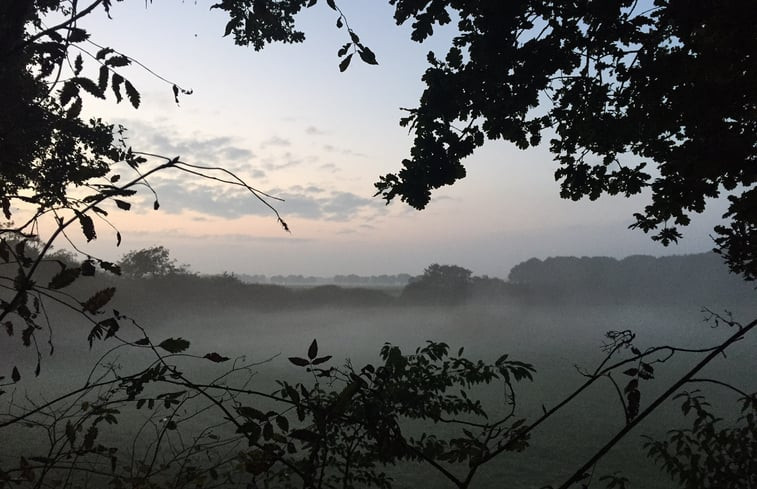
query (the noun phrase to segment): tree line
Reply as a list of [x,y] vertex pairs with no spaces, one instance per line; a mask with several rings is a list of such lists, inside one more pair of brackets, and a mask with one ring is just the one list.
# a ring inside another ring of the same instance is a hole
[[[119,298],[129,304],[148,304],[151,297],[180,306],[184,304],[204,308],[220,306],[247,307],[271,311],[323,306],[348,307],[407,305],[431,305],[450,306],[471,303],[529,303],[543,305],[570,304],[690,304],[731,306],[754,303],[753,287],[728,271],[717,254],[711,253],[658,257],[635,255],[620,259],[605,257],[553,257],[542,260],[533,258],[515,265],[510,271],[507,280],[494,277],[474,275],[470,270],[456,265],[431,264],[419,275],[377,275],[375,282],[356,275],[334,276],[352,278],[333,283],[303,280],[284,280],[250,281],[247,276],[227,273],[212,275],[191,273],[189,265],[179,265],[164,246],[156,246],[128,252],[114,264],[121,276],[101,275],[102,280],[117,287]],[[60,252],[52,256],[57,260],[69,260],[69,266],[76,266],[73,256]],[[393,277],[406,279],[394,284]]]

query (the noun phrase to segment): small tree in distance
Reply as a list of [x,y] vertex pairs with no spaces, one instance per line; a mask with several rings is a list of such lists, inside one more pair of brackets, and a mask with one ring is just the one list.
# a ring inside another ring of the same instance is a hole
[[132,278],[137,278],[156,277],[177,274],[184,274],[189,272],[184,265],[177,265],[177,260],[170,258],[170,251],[163,246],[152,246],[152,247],[135,250],[126,253],[118,263],[120,267],[122,275]]
[[465,302],[471,293],[472,274],[470,270],[454,265],[446,265],[432,264],[425,269],[424,274],[411,280],[404,289],[402,295],[403,299],[412,302],[434,304],[460,304]]

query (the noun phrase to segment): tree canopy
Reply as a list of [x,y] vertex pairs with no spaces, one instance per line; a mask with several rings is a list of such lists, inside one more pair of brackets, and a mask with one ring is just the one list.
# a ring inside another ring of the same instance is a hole
[[[463,161],[488,140],[508,140],[523,149],[540,144],[545,136],[558,167],[554,177],[560,182],[561,196],[568,199],[597,198],[603,194],[630,196],[648,191],[652,202],[635,214],[633,226],[666,245],[683,237],[679,228],[690,224],[692,214],[701,213],[711,198],[726,196],[730,203],[723,225],[716,226],[716,244],[733,271],[750,280],[757,278],[757,189],[757,62],[756,6],[742,0],[713,1],[659,0],[649,3],[632,0],[568,2],[556,0],[500,1],[478,0],[390,0],[397,25],[411,23],[413,41],[424,42],[440,26],[456,22],[458,31],[446,53],[429,52],[422,97],[400,122],[414,133],[413,144],[399,171],[382,176],[376,184],[377,193],[389,202],[397,198],[420,210],[428,205],[433,190],[466,177]],[[224,0],[214,6],[231,14],[226,34],[233,33],[235,41],[261,49],[267,41],[302,42],[306,33],[296,30],[295,13],[317,4],[318,0]],[[351,29],[351,40],[339,52],[341,70],[347,67],[354,50],[368,63],[376,60]],[[326,1],[338,14],[341,28],[343,15],[333,0]]]
[[[628,196],[648,191],[652,202],[634,215],[634,226],[666,245],[683,237],[679,228],[690,224],[692,214],[703,212],[709,199],[725,195],[730,203],[722,224],[716,227],[716,245],[732,269],[749,280],[757,279],[757,190],[753,187],[757,178],[757,70],[755,61],[757,8],[743,0],[713,1],[655,0],[651,4],[634,1],[568,3],[552,0],[507,2],[443,0],[389,0],[397,24],[411,23],[411,39],[423,43],[440,26],[456,22],[458,31],[446,53],[429,52],[424,91],[418,103],[401,122],[415,134],[410,153],[399,171],[382,176],[376,184],[377,193],[389,202],[397,198],[420,210],[429,203],[432,191],[465,177],[464,159],[489,140],[507,140],[523,149],[540,144],[545,136],[559,168],[555,174],[565,199],[597,198],[603,194]],[[114,127],[98,119],[82,120],[82,91],[103,99],[109,90],[119,103],[124,97],[136,108],[140,103],[139,91],[117,71],[133,60],[111,48],[97,48],[76,21],[100,6],[108,13],[112,1],[99,0],[82,9],[61,0],[38,0],[34,2],[5,2],[0,11],[0,84],[15,97],[6,98],[0,124],[3,212],[10,220],[12,199],[19,198],[41,208],[80,205],[61,189],[106,175],[114,162],[125,161],[134,167],[143,160],[114,135]],[[322,2],[315,0],[222,0],[212,6],[230,15],[224,34],[257,50],[272,42],[301,43],[307,34],[297,29],[295,15]],[[377,64],[376,55],[364,44],[334,0],[324,0],[337,16],[337,27],[346,29],[346,43],[338,50],[340,70],[347,69],[354,55],[369,64]],[[82,53],[91,55],[97,63],[97,76],[88,76]],[[52,13],[64,14],[66,20],[51,27],[42,20]],[[73,76],[61,78],[66,59],[72,64]],[[81,222],[89,240],[96,236],[87,222]],[[122,196],[107,184],[99,190]],[[175,98],[184,91],[176,85],[171,85]],[[79,53],[69,58],[73,46]]]
[[118,264],[123,275],[135,278],[152,277],[156,277],[181,273],[186,273],[186,268],[177,264],[176,260],[170,258],[170,251],[163,246],[152,246],[152,247],[136,250],[132,250],[124,255]]

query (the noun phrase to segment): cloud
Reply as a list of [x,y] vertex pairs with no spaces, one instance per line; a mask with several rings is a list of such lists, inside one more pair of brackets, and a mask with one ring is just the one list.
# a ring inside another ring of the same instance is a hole
[[306,134],[311,135],[322,135],[326,134],[326,132],[316,127],[311,125],[312,126],[308,126],[305,130]]
[[341,148],[336,147],[330,144],[324,144],[322,147],[324,151],[329,152],[338,152],[345,155],[351,156],[355,156],[363,158],[367,158],[367,155],[363,153],[353,151],[353,150]]
[[180,156],[183,161],[194,164],[229,167],[233,164],[238,166],[256,158],[255,154],[249,149],[238,143],[234,138],[225,136],[209,136],[195,134],[189,137],[182,135],[170,128],[158,123],[150,124],[139,121],[122,121],[129,130],[126,133],[127,143],[136,149],[169,157]]
[[295,157],[292,153],[287,152],[282,156],[283,162],[277,163],[275,158],[271,157],[263,160],[264,166],[267,170],[271,171],[275,171],[284,169],[299,165],[303,163],[303,160]]
[[228,234],[195,234],[189,233],[176,229],[170,229],[165,231],[153,231],[137,230],[129,231],[129,235],[139,237],[143,239],[155,236],[157,240],[174,239],[188,239],[193,241],[198,240],[234,242],[246,243],[251,242],[266,242],[287,244],[317,241],[312,238],[302,238],[291,235],[275,236],[261,236],[253,234],[232,233]]
[[265,148],[270,146],[287,147],[291,146],[291,142],[289,140],[276,136],[272,136],[272,137],[260,143],[260,148]]
[[[239,218],[245,216],[270,216],[273,212],[250,193],[242,189],[231,189],[227,186],[204,185],[189,181],[165,180],[155,185],[161,204],[161,210],[173,214],[177,214],[186,211],[193,211],[212,216],[229,219]],[[375,211],[380,202],[345,191],[331,191],[315,186],[293,186],[286,189],[275,189],[268,193],[284,201],[269,200],[269,203],[279,211],[285,219],[296,217],[308,219],[344,222],[366,212]]]

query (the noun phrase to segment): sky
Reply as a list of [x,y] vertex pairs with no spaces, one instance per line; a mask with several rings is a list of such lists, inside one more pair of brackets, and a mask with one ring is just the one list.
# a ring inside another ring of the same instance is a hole
[[336,28],[337,14],[322,2],[297,17],[307,41],[296,45],[269,45],[260,53],[222,37],[226,20],[222,11],[209,10],[210,2],[164,0],[153,3],[134,1],[113,4],[110,20],[100,11],[83,22],[97,44],[110,46],[139,61],[154,73],[194,92],[175,103],[170,85],[137,65],[121,70],[143,95],[138,111],[125,102],[85,100],[87,113],[127,126],[130,145],[141,151],[179,157],[189,163],[227,168],[258,189],[284,200],[272,202],[292,230],[288,234],[278,225],[272,212],[245,190],[169,171],[149,179],[160,200],[160,210],[153,211],[151,191],[140,191],[130,212],[113,210],[111,221],[124,238],[117,249],[114,231],[100,224],[99,239],[92,243],[75,242],[84,251],[112,260],[133,249],[164,244],[178,261],[201,273],[296,274],[326,276],[337,274],[421,273],[430,263],[453,264],[468,268],[478,275],[506,277],[511,267],[527,258],[569,255],[622,257],[635,254],[682,254],[712,249],[711,229],[726,209],[723,201],[716,201],[684,231],[685,238],[678,246],[662,247],[641,232],[626,229],[648,198],[645,194],[632,199],[604,197],[594,202],[561,200],[553,176],[556,166],[545,147],[522,151],[507,143],[491,142],[464,161],[469,175],[454,185],[435,192],[427,209],[419,212],[398,201],[388,206],[375,196],[373,184],[380,175],[398,170],[412,143],[412,135],[399,125],[403,107],[414,107],[423,89],[421,78],[429,49],[443,52],[455,30],[446,27],[424,45],[410,41],[408,27],[396,27],[388,1],[350,0],[340,4],[351,26],[377,55],[378,67],[355,61],[340,74],[336,52],[347,40],[348,32]]

